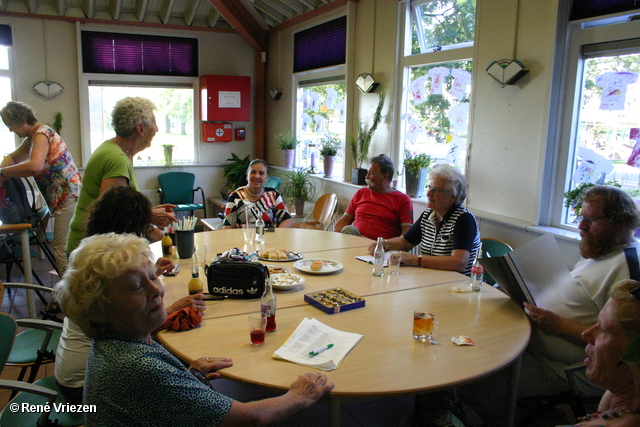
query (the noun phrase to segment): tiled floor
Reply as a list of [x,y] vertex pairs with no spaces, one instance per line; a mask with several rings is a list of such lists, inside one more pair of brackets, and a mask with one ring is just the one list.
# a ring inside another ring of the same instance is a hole
[[[343,425],[347,427],[391,426],[396,427],[426,424],[421,423],[411,424],[410,415],[414,408],[414,395],[371,399],[356,400],[343,404],[342,421]],[[275,395],[274,393],[264,389],[241,384],[223,379],[218,379],[213,382],[214,387],[219,391],[239,401],[249,401]],[[328,402],[323,400],[312,407],[295,415],[282,425],[288,427],[300,426],[308,427],[329,425],[330,412]],[[2,302],[1,311],[8,312],[16,318],[27,317],[26,298],[23,291],[13,292],[10,297],[7,292]],[[56,275],[50,274],[51,267],[46,260],[33,259],[34,268],[46,286],[53,286],[58,279]],[[6,367],[0,376],[3,379],[17,379],[19,368]],[[564,422],[556,418],[546,421],[540,420],[536,427],[549,427],[568,422],[574,423],[570,418]],[[53,375],[53,364],[49,364],[40,370],[38,378]],[[0,410],[4,408],[8,402],[9,392],[0,390]],[[12,274],[12,281],[24,281],[18,269],[14,267]],[[4,267],[0,266],[0,280],[6,281],[6,275]],[[36,308],[38,312],[44,307],[36,298]],[[379,367],[384,370],[384,365]],[[569,408],[564,408],[566,413]]]

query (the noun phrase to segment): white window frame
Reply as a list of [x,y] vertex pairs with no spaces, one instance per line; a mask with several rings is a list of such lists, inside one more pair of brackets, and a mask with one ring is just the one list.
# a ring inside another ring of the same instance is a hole
[[554,73],[549,114],[549,125],[547,141],[545,170],[543,176],[543,187],[539,219],[539,225],[546,225],[576,232],[578,226],[563,223],[565,209],[563,192],[570,190],[572,170],[569,160],[570,156],[575,157],[575,144],[581,98],[581,91],[583,71],[582,46],[616,41],[631,38],[637,38],[640,33],[640,21],[631,21],[627,18],[632,14],[623,14],[572,22],[568,22],[569,4],[561,4],[558,22],[566,23],[559,26],[557,40],[565,40],[565,44],[559,45],[556,51]]
[[[193,90],[194,113],[193,117],[194,157],[194,164],[198,164],[200,155],[200,100],[199,77],[152,76],[146,75],[112,74],[84,73],[82,67],[81,30],[105,31],[105,28],[88,25],[82,27],[78,23],[77,28],[79,91],[80,119],[82,143],[82,154],[83,166],[85,166],[91,154],[89,96],[88,89],[91,82],[98,82],[116,85],[124,83],[130,85],[136,83],[142,86],[170,87],[180,85],[180,86],[191,85]],[[168,32],[160,34],[155,31],[141,29],[135,32],[157,35],[175,36],[175,33]],[[125,31],[121,32],[130,33]]]
[[[15,49],[11,46],[7,46],[8,64],[8,69],[0,69],[0,77],[9,78],[10,84],[10,91],[11,89],[10,98],[11,100],[15,100],[16,89],[15,88],[15,63],[14,59]],[[16,143],[18,142],[18,138],[13,133],[9,132],[14,142],[14,150],[16,147]],[[0,120],[0,126],[6,129],[6,128]],[[0,105],[0,109],[4,107],[4,105]],[[5,153],[0,153],[1,156]]]

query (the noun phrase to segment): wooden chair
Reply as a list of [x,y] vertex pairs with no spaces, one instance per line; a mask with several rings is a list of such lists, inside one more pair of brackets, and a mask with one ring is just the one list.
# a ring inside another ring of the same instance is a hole
[[333,193],[328,193],[321,196],[315,203],[313,211],[307,215],[302,223],[294,224],[293,228],[301,228],[322,230],[326,230],[332,219],[338,200],[337,195]]

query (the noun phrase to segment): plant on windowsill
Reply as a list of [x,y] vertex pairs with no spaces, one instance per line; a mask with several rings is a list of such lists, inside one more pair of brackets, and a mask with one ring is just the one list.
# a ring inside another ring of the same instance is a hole
[[379,99],[378,104],[373,116],[373,120],[371,126],[367,130],[363,119],[358,119],[358,133],[356,138],[351,137],[350,142],[350,146],[353,162],[356,167],[352,171],[352,184],[364,185],[367,172],[363,167],[366,163],[368,159],[370,146],[372,137],[377,128],[382,118],[382,110],[384,106],[386,94],[382,90],[379,95]]
[[291,169],[293,166],[293,160],[294,154],[296,147],[301,143],[293,133],[289,131],[289,132],[277,134],[276,136],[276,140],[283,151],[284,155],[284,167],[287,169]]
[[289,204],[293,203],[295,207],[296,216],[303,217],[304,215],[304,205],[305,201],[312,200],[315,194],[315,187],[308,169],[304,168],[299,168],[288,171],[284,173],[285,181],[282,190],[282,196],[289,201]]
[[419,154],[410,152],[409,150],[405,150],[405,158],[403,164],[404,168],[406,193],[411,197],[415,198],[422,197],[426,182],[427,173],[432,161],[431,157],[423,152]]
[[615,186],[621,188],[621,184],[615,180],[612,180],[602,183],[595,184],[591,183],[582,183],[573,189],[564,193],[563,195],[565,199],[565,207],[571,208],[576,216],[580,216],[581,212],[583,198],[586,191],[590,188],[597,185],[606,185]]
[[227,200],[230,193],[234,190],[247,184],[246,178],[248,169],[250,162],[250,156],[248,155],[244,158],[240,158],[234,153],[232,153],[232,157],[225,160],[232,162],[233,163],[228,164],[223,167],[223,174],[227,179],[227,183],[220,192],[223,199]]
[[342,142],[339,138],[337,134],[327,132],[321,143],[320,154],[323,158],[324,178],[331,178],[334,164],[335,160],[335,156],[337,156],[338,152],[342,145]]

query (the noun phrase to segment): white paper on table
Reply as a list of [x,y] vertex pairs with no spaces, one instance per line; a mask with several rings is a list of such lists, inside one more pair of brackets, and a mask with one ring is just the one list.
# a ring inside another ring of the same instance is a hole
[[[366,262],[370,264],[374,264],[374,257],[371,255],[365,255],[361,256],[356,256],[356,259]],[[389,252],[385,252],[385,260],[383,266],[388,268],[389,264],[389,258],[390,254]]]
[[[363,335],[336,330],[314,319],[304,318],[294,332],[284,344],[274,352],[273,358],[278,358],[302,365],[323,370],[332,370],[337,368],[346,356],[363,337]],[[308,354],[329,344],[333,344],[333,347],[311,358]]]

